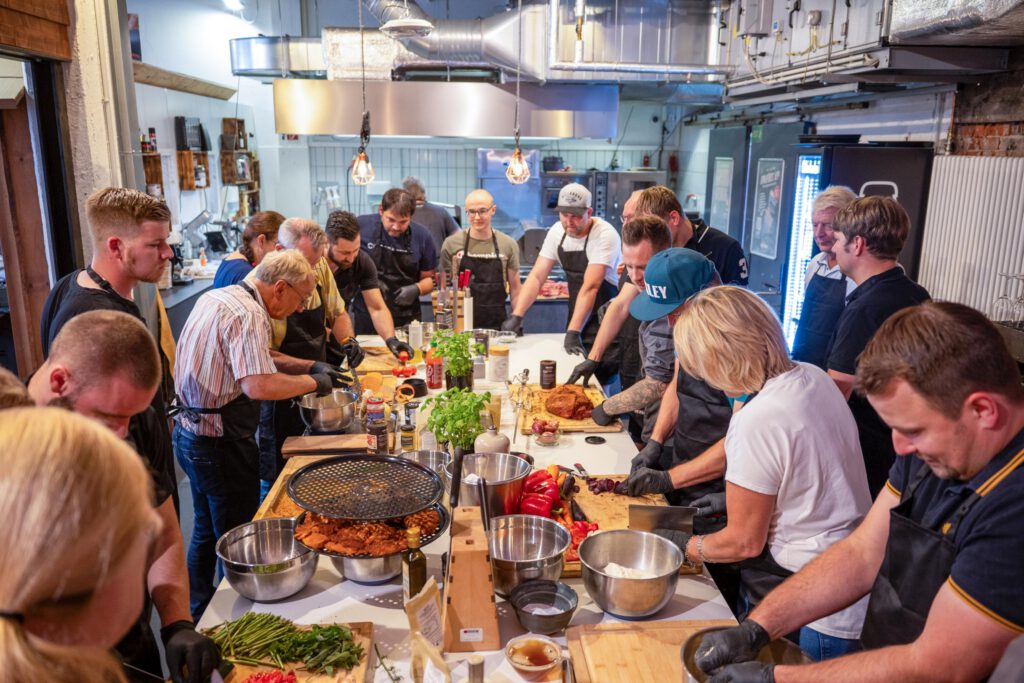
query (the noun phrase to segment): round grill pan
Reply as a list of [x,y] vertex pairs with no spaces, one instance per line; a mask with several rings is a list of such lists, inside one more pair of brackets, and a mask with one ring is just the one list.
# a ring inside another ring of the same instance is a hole
[[442,493],[442,482],[436,473],[414,461],[398,457],[358,454],[333,457],[312,463],[298,470],[288,482],[287,491],[296,504],[309,511],[326,517],[361,520],[384,520],[408,515],[421,511],[439,500]]

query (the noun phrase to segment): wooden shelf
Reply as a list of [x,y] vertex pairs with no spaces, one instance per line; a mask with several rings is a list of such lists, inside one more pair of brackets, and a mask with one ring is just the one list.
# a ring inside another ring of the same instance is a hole
[[148,153],[142,153],[143,169],[148,192],[150,185],[158,185],[161,199],[165,197],[161,155],[157,152],[152,152]]
[[223,100],[228,100],[236,93],[235,89],[212,82],[157,67],[133,60],[133,76],[135,82]]
[[[196,152],[189,150],[177,151],[177,163],[179,183],[179,188],[183,191],[202,189],[210,187],[210,170],[207,152]],[[204,172],[196,174],[201,167]],[[196,179],[198,174],[200,178]]]

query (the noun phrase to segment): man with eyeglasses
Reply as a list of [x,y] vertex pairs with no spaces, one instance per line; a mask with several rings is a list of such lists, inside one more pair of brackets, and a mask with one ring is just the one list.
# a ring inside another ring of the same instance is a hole
[[834,216],[857,198],[850,188],[839,186],[830,186],[816,196],[812,205],[812,217],[813,239],[819,251],[809,262],[805,274],[805,292],[792,352],[793,359],[814,364],[826,370],[826,354],[829,342],[837,321],[845,306],[846,299],[857,285],[841,271],[832,249],[836,241],[832,227]]
[[473,299],[473,320],[475,328],[498,329],[508,316],[505,303],[506,292],[514,305],[521,288],[519,273],[520,252],[516,241],[491,227],[491,221],[497,209],[492,195],[482,188],[470,192],[464,200],[470,227],[446,238],[441,248],[441,270],[457,275],[465,271],[470,272],[469,291]]
[[[595,340],[599,326],[597,310],[616,296],[618,281],[617,268],[621,260],[621,241],[614,227],[602,219],[593,216],[590,190],[577,183],[571,183],[560,189],[557,206],[560,220],[550,228],[533,267],[513,305],[513,314],[502,325],[502,330],[521,332],[523,316],[532,305],[556,262],[563,267],[569,287],[569,318],[563,346],[567,353],[585,356]],[[605,368],[596,373],[598,380],[604,384],[615,376]]]

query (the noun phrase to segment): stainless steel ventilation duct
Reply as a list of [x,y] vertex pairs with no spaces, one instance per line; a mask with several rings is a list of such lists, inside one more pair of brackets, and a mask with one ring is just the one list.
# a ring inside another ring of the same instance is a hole
[[325,78],[327,72],[320,38],[278,37],[259,36],[255,37],[230,40],[232,71],[234,75],[258,78]]
[[920,45],[938,45],[1007,46],[1024,44],[1024,0],[956,0],[952,2],[937,0],[893,0],[889,40],[895,44]]

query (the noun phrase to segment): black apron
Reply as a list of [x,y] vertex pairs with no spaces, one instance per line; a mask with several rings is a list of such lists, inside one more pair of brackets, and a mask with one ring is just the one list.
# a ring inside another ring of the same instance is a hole
[[956,554],[954,539],[959,525],[981,496],[975,491],[959,506],[947,523],[943,524],[944,531],[926,527],[912,520],[910,514],[914,492],[930,476],[935,476],[927,466],[922,466],[897,505],[890,512],[890,526],[884,557],[870,595],[861,641],[865,648],[876,648],[911,643],[921,634],[934,599],[942,585],[948,579]]
[[806,289],[794,341],[792,356],[793,360],[811,363],[826,371],[827,353],[832,335],[839,317],[844,309],[846,297],[846,275],[837,280],[824,277],[814,272]]
[[505,303],[506,293],[506,275],[501,260],[496,237],[492,228],[492,241],[495,257],[469,255],[469,230],[466,231],[459,270],[469,270],[472,274],[469,286],[470,293],[473,298],[473,326],[479,329],[498,329],[508,316]]
[[378,241],[374,248],[374,259],[378,268],[378,277],[387,307],[392,314],[394,326],[399,327],[421,318],[420,302],[418,298],[408,306],[398,306],[392,299],[402,287],[420,282],[418,261],[410,249],[412,245],[411,226],[403,236],[409,248],[385,248],[382,242],[386,233],[381,223],[378,232]]
[[[272,401],[261,401],[258,441],[260,456],[260,480],[274,482],[283,467],[281,448],[286,437],[303,435],[305,428],[299,410],[292,399]],[[286,334],[279,349],[281,353],[305,360],[322,361],[326,359],[326,322],[324,313],[325,307],[320,284],[315,288],[320,298],[320,306],[293,313],[287,318]]]
[[[586,269],[589,263],[586,253],[586,249],[591,234],[587,233],[582,250],[569,252],[564,250],[563,245],[567,233],[563,233],[557,251],[559,261],[565,273],[569,289],[568,312],[568,319],[571,320],[578,295],[582,288]],[[614,298],[616,294],[615,287],[605,279],[603,279],[595,297],[591,312],[581,331],[581,336],[585,349],[589,352],[597,335],[600,323],[596,313],[600,307]],[[600,384],[607,384],[618,373],[618,368],[613,364],[601,362],[595,374]]]

